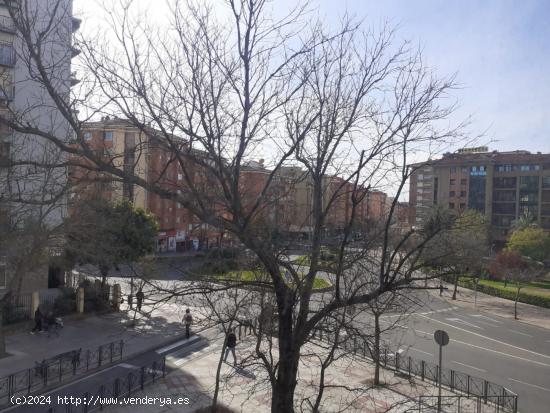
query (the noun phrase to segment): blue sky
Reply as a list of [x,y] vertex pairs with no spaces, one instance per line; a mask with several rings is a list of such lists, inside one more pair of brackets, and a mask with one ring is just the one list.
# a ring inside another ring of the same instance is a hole
[[[330,25],[335,25],[345,12],[365,19],[365,24],[377,26],[386,21],[399,27],[398,37],[409,40],[423,48],[424,59],[443,76],[456,74],[462,89],[454,91],[459,107],[453,119],[458,122],[472,116],[470,130],[473,135],[486,133],[481,143],[489,143],[490,149],[505,150],[526,149],[532,151],[550,152],[550,0],[315,0],[311,0],[311,8],[318,8],[319,16]],[[76,12],[84,18],[94,16],[97,2],[89,0],[75,0]],[[273,0],[273,8],[279,12],[287,9],[296,0]],[[138,0],[139,5],[155,7],[153,13],[162,11],[161,0]]]
[[457,80],[463,87],[455,92],[460,107],[456,114],[456,121],[472,116],[471,132],[475,134],[485,132],[484,141],[493,141],[488,144],[492,149],[505,150],[526,149],[532,151],[550,152],[550,1],[540,0],[351,0],[344,1],[317,0],[320,15],[334,23],[346,8],[351,14],[365,18],[365,23],[377,25],[385,21],[399,27],[398,36],[418,44],[423,48],[425,60],[442,75],[457,74]]

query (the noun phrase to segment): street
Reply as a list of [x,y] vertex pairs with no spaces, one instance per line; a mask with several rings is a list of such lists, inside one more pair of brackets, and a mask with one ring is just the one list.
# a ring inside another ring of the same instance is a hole
[[[512,390],[519,396],[519,411],[523,413],[546,413],[550,404],[550,331],[526,324],[492,315],[487,315],[453,306],[433,295],[421,291],[422,298],[426,303],[425,308],[417,310],[406,319],[397,323],[396,328],[383,338],[395,348],[397,342],[405,354],[415,358],[437,363],[438,349],[433,337],[434,332],[439,329],[447,331],[450,337],[450,343],[443,349],[443,363],[445,367],[483,378]],[[392,324],[393,315],[381,316],[383,326]]]

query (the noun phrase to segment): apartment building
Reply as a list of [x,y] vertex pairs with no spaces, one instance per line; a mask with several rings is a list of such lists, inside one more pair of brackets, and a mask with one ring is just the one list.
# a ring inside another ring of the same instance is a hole
[[[69,170],[69,178],[74,187],[71,193],[71,205],[86,197],[99,195],[113,202],[123,199],[129,200],[136,206],[151,212],[156,218],[159,229],[157,237],[157,248],[158,252],[175,251],[183,251],[220,244],[223,237],[227,242],[229,238],[223,231],[201,222],[188,210],[181,203],[162,197],[155,193],[146,191],[142,186],[124,180],[114,179],[110,175],[85,168],[89,161],[76,157],[72,157],[73,165]],[[187,188],[181,166],[159,132],[149,127],[144,131],[139,129],[127,120],[103,116],[101,120],[87,123],[82,126],[83,142],[101,159],[108,161],[115,167],[146,182],[155,183],[158,187],[180,193]],[[205,194],[212,190],[212,186],[204,169],[189,160],[185,172],[189,174],[196,188],[202,188]],[[184,140],[174,136],[175,142],[181,142],[183,154],[186,148]],[[213,200],[211,206],[216,209],[222,208]],[[70,213],[76,213],[75,208],[70,208]]]
[[414,225],[420,224],[433,206],[438,205],[458,212],[468,209],[474,209],[488,215],[493,233],[497,239],[505,239],[513,221],[524,214],[530,214],[543,228],[550,229],[550,154],[532,153],[522,150],[507,152],[490,151],[485,147],[479,147],[446,154],[440,159],[411,165],[415,170],[410,179],[410,222]]
[[[64,158],[59,149],[52,145],[47,145],[41,137],[18,133],[0,122],[0,221],[11,227],[39,219],[41,224],[52,229],[61,222],[66,213],[65,197],[55,195],[62,193],[67,180],[65,167],[52,168],[39,166],[45,163],[58,162]],[[55,131],[57,137],[68,141],[72,135],[69,125],[57,112],[56,107],[45,87],[35,76],[36,68],[24,43],[23,38],[9,12],[7,2],[0,1],[0,111],[3,117],[8,119],[15,114],[22,117],[25,122],[42,130]],[[44,65],[48,68],[53,87],[69,102],[70,96],[70,87],[77,80],[71,77],[71,58],[77,55],[79,51],[72,47],[72,33],[78,29],[80,21],[72,16],[72,0],[23,0],[28,16],[32,16],[31,39],[40,33],[43,37],[41,53]],[[51,260],[46,259],[27,272],[17,290],[24,291],[46,288],[59,283],[59,269],[51,265]],[[21,253],[21,246],[11,245],[0,246],[0,293],[6,289],[13,274],[12,258]],[[54,256],[58,246],[51,243],[47,246]],[[30,160],[34,165],[20,165]]]
[[[242,197],[243,209],[248,210],[254,209],[253,223],[264,231],[271,231],[271,236],[281,235],[299,240],[309,240],[313,229],[312,208],[313,184],[308,173],[297,166],[282,166],[275,174],[260,160],[246,162],[241,168],[239,189]],[[213,246],[230,245],[235,241],[221,228],[215,228],[201,221],[179,203],[147,191],[141,186],[118,180],[114,180],[100,172],[92,172],[85,168],[74,166],[69,171],[70,180],[74,185],[72,201],[97,193],[112,201],[126,199],[154,214],[160,229],[157,238],[157,251],[181,251]],[[187,191],[186,182],[181,168],[169,146],[164,143],[160,133],[152,128],[142,132],[126,120],[105,117],[100,120],[83,125],[83,140],[91,150],[116,167],[136,176],[146,182],[152,182],[173,192]],[[351,217],[353,185],[336,176],[328,176],[323,179],[323,205],[333,202],[326,219],[326,236],[339,235]],[[382,191],[369,191],[360,187],[356,195],[360,200],[355,211],[356,232],[364,231],[368,223],[379,222],[387,212],[385,208],[387,197]],[[212,195],[209,203],[216,215],[223,214],[230,216],[229,208],[217,197],[215,180],[210,179],[206,170],[189,159],[184,172],[190,175],[195,187],[204,196]],[[267,183],[270,179],[268,192],[263,194],[263,202],[258,205],[258,199]],[[172,138],[180,141],[184,153],[186,148],[184,140],[177,137]]]

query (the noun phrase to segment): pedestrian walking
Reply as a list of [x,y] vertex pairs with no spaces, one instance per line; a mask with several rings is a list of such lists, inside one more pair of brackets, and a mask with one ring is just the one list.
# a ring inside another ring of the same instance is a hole
[[137,306],[137,310],[140,311],[141,311],[142,304],[144,299],[144,294],[141,288],[140,288],[136,294]]
[[183,320],[185,325],[186,333],[186,338],[189,338],[190,336],[190,328],[193,321],[193,318],[190,312],[190,308],[186,309],[186,313]]
[[234,360],[234,365],[238,364],[237,363],[236,352],[235,350],[236,344],[237,339],[235,334],[231,328],[228,331],[225,345],[226,349],[224,359],[224,363],[225,361],[226,363],[229,352],[231,352],[233,356]]
[[129,309],[133,309],[133,296],[134,295],[130,294],[128,296],[128,303]]
[[40,309],[39,305],[35,311],[34,316],[35,325],[31,332],[31,334],[33,334],[37,331],[41,332],[42,330],[42,320],[43,316],[40,310]]

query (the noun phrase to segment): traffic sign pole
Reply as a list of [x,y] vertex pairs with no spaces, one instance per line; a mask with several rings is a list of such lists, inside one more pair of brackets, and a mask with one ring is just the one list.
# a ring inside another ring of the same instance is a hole
[[449,343],[449,336],[445,331],[441,330],[437,330],[434,334],[434,339],[439,346],[439,355],[438,378],[438,404],[437,413],[441,413],[441,399],[442,377],[442,348]]

